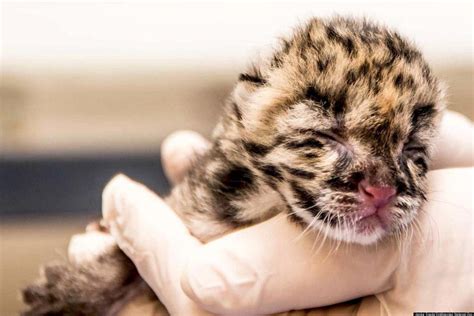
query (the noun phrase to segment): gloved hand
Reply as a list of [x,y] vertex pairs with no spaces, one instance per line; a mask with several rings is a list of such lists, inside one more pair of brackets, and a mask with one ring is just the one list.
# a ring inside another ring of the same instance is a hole
[[[119,245],[135,263],[144,279],[149,283],[173,315],[205,314],[205,310],[221,314],[256,314],[327,305],[371,294],[379,294],[365,298],[357,308],[360,314],[375,312],[381,314],[410,312],[422,306],[425,310],[444,309],[473,309],[472,283],[466,282],[466,276],[472,277],[472,251],[466,251],[466,245],[472,245],[472,220],[469,212],[472,169],[468,171],[448,170],[433,172],[429,175],[433,193],[425,209],[428,216],[420,217],[420,230],[410,242],[411,247],[401,249],[393,242],[376,247],[342,246],[335,251],[334,245],[327,241],[321,245],[309,235],[301,236],[301,230],[290,223],[281,215],[255,226],[238,231],[204,245],[193,238],[172,211],[154,194],[142,186],[122,176],[113,179],[104,191],[104,217],[112,228],[112,234]],[[471,135],[472,125],[458,116],[448,114],[441,139],[447,139],[448,151],[461,141],[460,135]],[[175,145],[173,150],[167,149],[172,157],[164,155],[165,161],[174,161],[174,165],[164,164],[169,174],[178,179],[187,163],[178,163],[179,140],[169,141],[167,146]],[[471,148],[467,153],[451,161],[454,166],[472,164]],[[445,159],[436,159],[438,166],[451,166]],[[448,157],[443,146],[438,153],[438,157]],[[443,277],[439,270],[445,271],[448,267],[450,272],[449,278]],[[450,287],[454,284],[459,290],[454,298]],[[197,139],[200,148],[205,148],[205,142]],[[443,252],[435,251],[443,246]],[[457,132],[451,133],[455,127]]]

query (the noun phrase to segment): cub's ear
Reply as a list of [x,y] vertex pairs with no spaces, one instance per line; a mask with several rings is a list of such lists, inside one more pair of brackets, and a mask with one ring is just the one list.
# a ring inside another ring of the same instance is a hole
[[232,110],[239,119],[247,131],[251,132],[261,129],[265,122],[266,114],[270,108],[279,104],[282,96],[284,96],[281,91],[272,87],[270,74],[264,63],[260,63],[258,68],[255,66],[250,67],[245,73],[240,74],[239,79],[231,95],[231,100]]
[[232,95],[234,102],[243,108],[244,111],[247,106],[247,104],[251,99],[255,92],[266,85],[267,81],[262,74],[258,68],[253,64],[246,72],[239,74],[238,81],[233,91]]
[[266,67],[266,62],[262,58],[264,57],[260,56],[255,60],[247,66],[244,72],[239,75],[238,79],[239,83],[244,82],[256,86],[262,86],[268,83],[263,73]]

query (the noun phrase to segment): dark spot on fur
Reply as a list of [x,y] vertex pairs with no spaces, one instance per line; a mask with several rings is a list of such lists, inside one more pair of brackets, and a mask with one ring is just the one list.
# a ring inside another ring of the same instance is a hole
[[282,53],[287,54],[288,54],[292,45],[291,46],[291,41],[283,39],[281,43],[282,45]]
[[308,36],[308,39],[307,46],[311,48],[315,51],[316,54],[319,54],[325,47],[325,42],[320,40],[314,41],[312,40],[310,36]]
[[399,195],[404,193],[407,189],[408,188],[404,181],[400,178],[397,178],[395,182],[395,186],[397,190],[397,194]]
[[391,130],[391,121],[388,117],[380,121],[373,122],[373,124],[368,126],[361,126],[354,129],[353,132],[358,134],[359,139],[365,143],[372,146],[374,143],[374,137],[377,137],[378,141],[378,146],[372,148],[377,153],[383,156],[387,149],[391,144],[389,143]]
[[324,94],[316,88],[312,86],[309,86],[305,93],[305,98],[314,102],[320,105],[325,109],[329,108],[330,104],[330,102],[328,96]]
[[[318,197],[314,195],[295,182],[291,180],[290,185],[291,189],[296,200],[296,205],[302,209],[308,211],[314,215],[317,219],[326,223],[334,227],[338,223],[337,218],[328,212],[323,211],[318,207],[316,202]],[[309,225],[306,222],[305,225]]]
[[353,187],[358,186],[358,185],[365,177],[364,173],[360,171],[358,171],[350,174],[347,181],[351,183]]
[[423,157],[419,157],[414,160],[415,165],[420,168],[420,174],[423,175],[428,171],[428,165],[426,161]]
[[292,222],[303,228],[304,228],[308,225],[302,218],[292,211],[290,207],[290,211],[288,214],[288,219]]
[[[326,181],[326,183],[328,187],[335,191],[348,192],[354,192],[358,190],[358,184],[360,181],[355,180],[350,177],[346,180],[339,176],[335,176]],[[359,174],[358,172],[357,175]]]
[[401,57],[398,48],[397,48],[394,40],[391,36],[387,36],[385,39],[385,44],[389,52],[386,59],[381,63],[381,67],[391,67],[395,61],[396,59]]
[[258,169],[266,176],[272,179],[275,179],[279,181],[283,181],[284,179],[282,175],[281,171],[277,166],[270,164],[264,164],[259,166],[258,165]]
[[431,74],[431,70],[427,63],[423,63],[422,70],[422,75],[425,80],[430,83],[433,81],[432,75]]
[[356,72],[353,70],[349,70],[346,75],[345,79],[347,84],[350,85],[354,84],[356,82],[357,78]]
[[212,204],[215,206],[214,209],[219,220],[237,227],[244,225],[250,224],[253,222],[246,220],[242,220],[237,216],[242,212],[238,207],[232,204],[232,201],[243,199],[256,189],[255,176],[250,169],[242,165],[232,164],[220,172],[216,173],[209,183],[210,190],[215,193],[212,196]]
[[326,29],[326,34],[329,40],[333,41],[337,41],[340,36],[335,30],[332,26],[327,26]]
[[296,198],[297,202],[296,204],[301,208],[308,211],[313,212],[312,209],[313,211],[316,207],[316,211],[314,214],[318,211],[316,204],[316,197],[314,196],[308,191],[299,185],[294,181],[290,181],[290,186],[294,196]]
[[391,144],[397,144],[401,141],[402,135],[402,131],[397,127],[393,127],[391,132],[390,139]]
[[296,168],[294,168],[284,165],[281,166],[290,174],[296,177],[302,178],[304,179],[311,180],[315,178],[315,173],[308,171]]
[[314,159],[319,157],[320,156],[315,153],[304,153],[303,156],[308,159]]
[[244,221],[238,218],[238,214],[240,214],[240,209],[232,205],[231,204],[229,199],[215,198],[214,201],[216,208],[217,215],[220,220],[235,227],[239,227],[246,224],[251,224],[247,222],[249,221]]
[[[319,207],[316,204],[316,196],[314,196],[295,182],[289,182],[292,189],[293,195],[297,201],[297,206],[304,210],[308,211],[319,220],[334,227],[338,224],[337,217],[325,211],[321,211]],[[282,197],[287,205],[287,209],[290,211],[289,216],[290,220],[305,228],[308,226],[308,223],[303,220],[297,213],[293,211],[286,199]]]
[[395,45],[395,43],[392,37],[391,36],[387,36],[385,39],[385,44],[392,58],[396,58],[398,55],[398,50]]
[[410,75],[409,74],[405,82],[405,85],[407,89],[413,89],[415,87],[415,83],[414,78]]
[[242,118],[242,113],[238,105],[234,102],[232,102],[232,107],[234,114],[238,121],[241,121],[243,117]]
[[419,52],[418,52],[408,45],[408,43],[401,38],[398,34],[394,34],[386,37],[385,40],[385,44],[389,52],[389,60],[386,61],[390,64],[397,58],[402,58],[408,63],[410,63],[421,56]]
[[317,61],[317,66],[320,73],[324,72],[329,66],[334,58],[332,58],[326,55],[319,57],[319,59]]
[[333,109],[334,115],[339,121],[342,120],[342,116],[344,113],[346,109],[346,90],[341,90],[343,91],[340,91],[335,99],[334,106],[333,104]]
[[374,73],[370,75],[368,75],[368,85],[370,89],[373,93],[375,96],[380,90],[380,85],[383,80],[382,81],[383,76],[382,69],[380,68],[377,69],[379,70],[374,70]]
[[369,72],[370,67],[368,62],[366,59],[363,64],[360,66],[358,71],[360,76],[362,77],[367,75]]
[[234,165],[225,168],[226,169],[215,175],[215,183],[217,191],[234,196],[240,196],[246,193],[254,188],[254,175],[250,169],[244,166],[234,164]]
[[418,193],[419,193],[415,186],[413,176],[409,168],[408,169],[407,161],[406,157],[401,156],[399,159],[399,165],[401,173],[401,174],[404,178],[403,180],[399,179],[396,180],[397,189],[400,193],[402,192],[408,196],[413,197],[417,197]]
[[383,67],[378,67],[378,68],[375,73],[374,77],[376,82],[381,81],[383,78]]
[[404,85],[404,79],[403,74],[399,73],[401,74],[399,74],[394,78],[393,82],[395,87],[399,89],[402,89]]
[[343,44],[345,49],[349,56],[353,56],[357,55],[357,50],[355,46],[354,41],[349,37],[347,37],[343,39]]
[[282,66],[283,62],[282,58],[281,58],[280,54],[275,54],[272,59],[270,65],[273,68],[280,68]]
[[243,145],[244,147],[247,152],[252,155],[263,156],[269,153],[272,149],[271,147],[253,142],[245,142],[244,140]]
[[398,89],[400,90],[407,89],[413,89],[415,84],[413,77],[410,75],[406,76],[406,77],[402,74],[401,73],[394,77],[393,82],[394,86]]
[[344,49],[348,55],[353,57],[353,56],[357,55],[357,49],[354,42],[352,38],[348,37],[341,36],[332,26],[327,26],[326,29],[326,33],[329,40],[332,41],[339,43]]
[[376,81],[372,87],[372,91],[374,95],[377,95],[380,91],[381,90],[379,82],[378,84]]
[[427,119],[432,119],[434,115],[436,112],[434,105],[435,104],[430,103],[430,104],[416,106],[412,113],[412,123],[415,129],[417,128],[419,124],[424,123]]
[[239,75],[239,81],[241,81],[250,82],[258,85],[262,85],[266,84],[266,80],[260,76],[247,74],[245,73],[243,73]]

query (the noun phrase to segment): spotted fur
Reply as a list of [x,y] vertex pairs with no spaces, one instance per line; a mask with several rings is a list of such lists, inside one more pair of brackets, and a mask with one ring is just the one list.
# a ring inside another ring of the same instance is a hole
[[[224,113],[214,133],[212,148],[198,159],[183,182],[175,187],[167,201],[181,217],[192,233],[204,242],[240,227],[250,225],[266,219],[280,212],[287,212],[296,223],[322,231],[330,237],[341,241],[369,244],[407,229],[426,198],[426,174],[429,168],[433,139],[443,106],[443,95],[441,87],[418,49],[411,43],[392,30],[364,20],[337,17],[330,19],[313,19],[295,30],[291,36],[281,40],[279,46],[267,57],[251,65],[239,78],[234,90],[224,108]],[[379,230],[369,236],[360,234],[354,229],[357,208],[360,202],[357,193],[358,182],[367,178],[372,184],[396,186],[397,196],[391,208],[391,227],[387,232]],[[115,299],[102,295],[101,299],[109,302]],[[70,308],[73,301],[69,300],[62,304]]]

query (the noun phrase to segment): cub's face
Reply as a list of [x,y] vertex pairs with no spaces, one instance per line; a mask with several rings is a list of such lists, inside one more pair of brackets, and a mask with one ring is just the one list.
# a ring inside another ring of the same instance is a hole
[[414,219],[426,196],[426,176],[429,166],[431,146],[442,106],[442,95],[438,84],[418,51],[395,33],[363,22],[336,19],[327,21],[314,20],[294,34],[271,59],[240,77],[229,108],[229,115],[242,136],[243,147],[264,181],[278,193],[289,207],[292,217],[298,221],[319,230],[336,239],[364,244],[375,242],[387,234],[402,233]]

